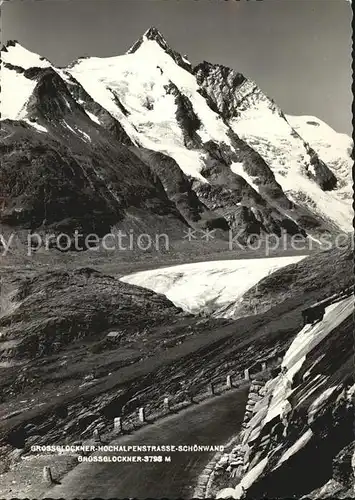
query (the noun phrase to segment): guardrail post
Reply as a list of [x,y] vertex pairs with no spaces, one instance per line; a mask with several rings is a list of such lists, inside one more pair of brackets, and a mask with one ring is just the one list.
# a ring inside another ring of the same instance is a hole
[[250,380],[250,373],[249,368],[246,368],[244,371],[244,379],[246,380]]
[[143,423],[146,422],[145,409],[146,408],[142,407],[140,408],[139,409],[138,415],[139,417],[139,421]]
[[120,417],[115,417],[114,420],[114,429],[120,431],[118,432],[122,432],[123,431],[123,427],[122,418]]
[[51,471],[51,468],[48,466],[44,466],[43,471],[43,478],[44,482],[48,484],[52,484],[53,483],[53,479]]
[[232,387],[232,379],[231,375],[228,375],[226,381],[226,385],[228,389],[231,389]]
[[95,441],[100,442],[101,442],[101,439],[98,429],[94,429],[93,433],[93,437]]

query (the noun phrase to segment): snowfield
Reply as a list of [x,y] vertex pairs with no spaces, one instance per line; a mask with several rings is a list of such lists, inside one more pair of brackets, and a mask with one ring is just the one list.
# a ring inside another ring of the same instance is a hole
[[41,125],[36,122],[31,121],[26,119],[24,119],[24,121],[33,127],[40,132],[47,133],[45,132],[49,132],[48,131],[45,127]]
[[[165,295],[177,306],[191,313],[205,312],[214,313],[223,307],[234,303],[242,298],[243,294],[265,277],[278,269],[302,260],[305,256],[294,256],[290,257],[215,261],[187,264],[135,273],[121,278],[124,282],[144,287]],[[216,315],[223,318],[223,313]]]

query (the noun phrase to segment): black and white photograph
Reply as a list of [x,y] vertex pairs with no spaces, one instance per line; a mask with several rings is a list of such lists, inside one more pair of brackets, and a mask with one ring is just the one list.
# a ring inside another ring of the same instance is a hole
[[353,185],[352,68],[352,5],[350,0],[2,0],[1,4],[0,179],[0,499],[207,499],[298,499],[355,498],[355,410]]

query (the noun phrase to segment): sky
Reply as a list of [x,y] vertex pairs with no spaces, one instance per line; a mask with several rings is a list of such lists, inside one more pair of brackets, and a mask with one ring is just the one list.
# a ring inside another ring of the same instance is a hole
[[123,54],[151,25],[160,30],[171,47],[188,57],[193,64],[206,60],[231,67],[255,81],[268,96],[274,99],[286,114],[313,115],[325,121],[337,131],[351,134],[351,107],[352,103],[351,82],[351,27],[352,13],[350,3],[345,0],[133,0],[9,0],[2,4],[2,42],[14,38],[27,48],[48,58],[54,64],[63,66],[81,56],[110,56]]

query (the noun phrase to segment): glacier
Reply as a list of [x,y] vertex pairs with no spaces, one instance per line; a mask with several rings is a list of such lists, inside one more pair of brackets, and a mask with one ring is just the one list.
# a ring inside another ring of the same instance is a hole
[[[263,278],[278,269],[302,260],[305,256],[293,256],[289,257],[278,257],[255,259],[247,259],[203,262],[190,264],[186,264],[134,273],[120,278],[124,282],[150,289],[157,293],[161,293],[171,300],[175,305],[190,313],[205,313],[214,314],[220,309],[242,299],[244,293],[259,282]],[[224,317],[223,312],[216,316]]]

